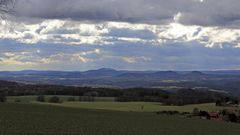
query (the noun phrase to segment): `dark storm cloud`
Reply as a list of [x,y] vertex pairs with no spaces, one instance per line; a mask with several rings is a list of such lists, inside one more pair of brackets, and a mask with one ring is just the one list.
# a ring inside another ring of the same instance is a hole
[[209,26],[216,26],[214,25],[221,26],[235,26],[240,24],[240,11],[239,7],[240,5],[240,1],[238,0],[202,0],[204,1],[196,5],[189,5],[189,7],[183,12],[182,17],[180,20],[181,23],[186,24],[191,24]]
[[[176,11],[171,10],[179,7],[175,5],[182,4],[179,2],[175,2],[174,0],[170,0],[170,3],[163,0],[130,0],[132,1],[126,0],[40,0],[17,0],[16,7],[16,14],[31,17],[36,17],[50,19],[55,19],[70,18],[76,20],[104,21],[113,21],[136,22],[156,22],[161,21],[168,20],[172,18]],[[171,7],[170,11],[164,7]],[[175,4],[170,4],[174,2]]]
[[49,19],[63,19],[68,18],[76,20],[101,21],[118,21],[122,22],[145,23],[154,23],[156,24],[166,22],[171,22],[177,13],[181,13],[181,17],[177,20],[184,24],[193,25],[213,26],[217,26],[238,25],[240,21],[240,0],[17,0],[16,7],[16,14],[21,16],[34,17]]

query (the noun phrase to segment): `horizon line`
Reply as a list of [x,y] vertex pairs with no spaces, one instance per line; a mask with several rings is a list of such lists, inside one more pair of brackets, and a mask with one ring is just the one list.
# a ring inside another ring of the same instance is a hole
[[149,69],[144,70],[140,70],[126,69],[122,69],[106,68],[97,68],[97,69],[81,70],[49,70],[51,69],[47,70],[31,69],[14,70],[0,70],[0,72],[13,72],[30,71],[34,71],[51,72],[84,72],[98,70],[102,70],[104,69],[109,70],[122,71],[143,72],[170,72],[170,71],[177,72],[192,72],[196,71],[201,72],[213,72],[230,71],[240,71],[240,69],[223,69],[207,70],[193,70],[195,69],[191,70],[147,70]]

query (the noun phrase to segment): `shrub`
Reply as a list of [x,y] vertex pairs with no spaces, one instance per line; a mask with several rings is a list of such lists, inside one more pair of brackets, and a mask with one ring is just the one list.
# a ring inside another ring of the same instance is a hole
[[178,111],[158,111],[160,112],[156,112],[156,114],[161,115],[179,115],[181,113]]
[[94,102],[94,97],[88,96],[83,96],[81,97],[80,95],[79,100],[81,102]]
[[49,103],[62,103],[62,102],[59,97],[55,96],[54,96],[49,99]]
[[43,95],[39,95],[36,100],[36,101],[41,102],[45,102],[45,97]]
[[229,121],[232,122],[237,122],[238,120],[238,119],[235,113],[231,113],[227,116],[229,117]]
[[222,104],[220,100],[217,100],[216,102],[216,106],[222,106]]
[[198,108],[194,108],[192,114],[196,116],[198,116],[200,112]]
[[75,101],[75,98],[74,97],[70,97],[69,96],[68,101]]
[[17,103],[20,102],[22,101],[19,99],[16,99],[13,101]]
[[6,100],[6,95],[4,93],[0,93],[0,102],[6,102],[7,98]]
[[206,111],[200,111],[199,114],[199,116],[203,117],[207,117],[205,118],[210,119],[210,116],[208,112]]

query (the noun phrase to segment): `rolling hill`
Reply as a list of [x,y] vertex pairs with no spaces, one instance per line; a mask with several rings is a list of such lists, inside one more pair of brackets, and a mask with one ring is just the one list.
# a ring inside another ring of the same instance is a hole
[[54,84],[58,85],[81,86],[104,87],[126,88],[139,87],[187,87],[191,88],[200,87],[205,87],[221,91],[225,91],[233,95],[240,95],[240,72],[238,71],[182,71],[135,71],[131,71],[117,70],[106,68],[96,70],[92,70],[81,72],[76,71],[72,72],[62,71],[36,71],[32,70],[18,71],[6,71],[0,72],[0,80],[13,81],[22,83],[35,84]]

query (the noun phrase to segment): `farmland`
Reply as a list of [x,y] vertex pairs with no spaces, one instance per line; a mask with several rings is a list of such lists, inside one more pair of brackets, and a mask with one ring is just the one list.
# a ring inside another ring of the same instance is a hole
[[[167,111],[171,111],[188,112],[192,112],[194,108],[198,108],[198,109],[210,112],[220,110],[225,108],[223,107],[216,107],[214,103],[200,104],[189,105],[181,106],[166,106],[156,102],[114,102],[114,98],[112,97],[95,97],[95,102],[80,102],[76,101],[72,102],[68,102],[67,99],[72,96],[59,96],[63,103],[59,104],[54,104],[45,102],[43,103],[36,102],[36,96],[20,96],[18,97],[8,97],[8,102],[14,102],[15,100],[19,100],[23,103],[27,103],[42,104],[57,106],[68,107],[74,108],[91,109],[112,110],[116,111],[120,111],[131,112],[131,111],[138,112],[146,112]],[[52,96],[45,96],[47,101],[50,97]],[[79,98],[77,97],[73,97],[77,100]]]
[[240,124],[235,124],[195,119],[184,118],[172,116],[163,116],[152,113],[123,112],[119,111],[96,110],[92,109],[90,110],[86,109],[62,107],[45,105],[34,104],[18,103],[0,103],[0,134],[3,135],[9,134],[7,135],[157,135],[161,134],[172,135],[183,135],[195,133],[193,134],[198,135],[234,135],[240,133]]
[[92,109],[112,110],[118,111],[122,111],[131,112],[131,111],[138,112],[148,112],[167,111],[171,111],[188,112],[192,112],[194,108],[197,108],[201,110],[210,111],[208,112],[220,110],[224,108],[222,107],[216,107],[215,104],[211,103],[207,104],[197,104],[193,105],[177,106],[165,106],[160,103],[139,102],[128,102],[124,103],[120,102],[65,102],[61,104],[50,104],[53,105],[67,107],[79,108]]

